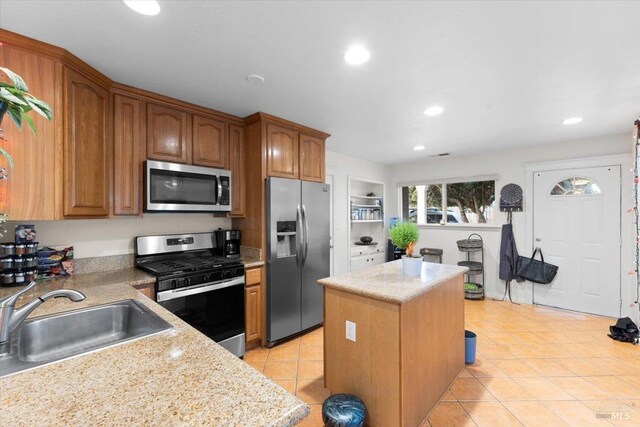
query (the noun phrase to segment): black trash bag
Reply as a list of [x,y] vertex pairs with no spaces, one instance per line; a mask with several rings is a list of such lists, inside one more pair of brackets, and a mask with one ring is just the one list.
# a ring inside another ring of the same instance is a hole
[[607,335],[613,339],[618,341],[631,343],[635,345],[639,343],[640,339],[640,332],[637,326],[628,316],[624,318],[619,318],[615,326],[610,326],[610,334]]

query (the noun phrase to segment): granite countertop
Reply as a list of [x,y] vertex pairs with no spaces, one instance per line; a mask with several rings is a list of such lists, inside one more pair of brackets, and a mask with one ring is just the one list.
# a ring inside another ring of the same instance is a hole
[[260,267],[264,265],[264,261],[262,261],[262,249],[250,247],[242,246],[240,248],[241,259],[240,260],[248,269]]
[[[74,286],[92,286],[96,284],[103,285],[124,283],[130,286],[136,286],[155,283],[157,279],[152,275],[134,267],[124,269],[90,273],[76,274],[68,278],[62,277],[54,280],[56,281],[63,280],[61,281],[71,280]],[[42,286],[48,282],[44,282],[38,286]]]
[[317,284],[338,290],[397,304],[403,304],[448,280],[467,271],[466,267],[434,263],[422,262],[422,276],[408,276],[403,273],[402,259],[374,266],[365,270],[326,278],[319,280]]
[[264,261],[258,260],[260,259],[248,258],[242,257],[240,260],[244,265],[246,269],[255,268],[263,266],[265,264]]
[[[131,269],[112,273],[85,274],[42,283],[20,299],[18,306],[52,289],[70,288],[81,290],[88,298],[76,304],[65,299],[49,300],[37,308],[30,317],[39,316],[127,299],[140,301],[172,325],[173,329],[156,335],[16,374],[0,379],[0,418],[17,426],[48,425],[201,425],[246,426],[290,426],[298,422],[309,413],[309,407],[217,344],[130,286],[149,279],[142,271]],[[0,297],[15,293],[17,288],[0,288]]]

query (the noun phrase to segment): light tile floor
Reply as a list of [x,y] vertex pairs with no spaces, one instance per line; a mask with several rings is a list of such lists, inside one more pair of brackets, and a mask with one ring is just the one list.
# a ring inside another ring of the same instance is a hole
[[[539,307],[486,300],[477,302],[465,301],[466,328],[477,333],[477,358],[474,364],[465,367],[433,410],[422,426],[492,426],[631,426],[640,427],[640,346],[616,342],[607,337],[608,327],[616,320]],[[300,426],[322,426],[321,404],[330,392],[323,387],[323,331],[319,329],[271,349],[256,349],[248,351],[243,360],[310,405],[311,414],[301,422]]]

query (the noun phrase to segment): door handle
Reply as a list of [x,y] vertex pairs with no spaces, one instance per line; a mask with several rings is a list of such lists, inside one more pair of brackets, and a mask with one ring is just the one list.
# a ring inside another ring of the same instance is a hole
[[301,250],[302,228],[302,223],[300,205],[297,205],[296,212],[296,256],[295,255],[296,261],[296,265],[299,266],[301,261]]
[[306,213],[306,208],[304,204],[302,206],[302,220],[304,224],[304,253],[302,261],[302,266],[304,267],[306,263],[306,260],[308,252],[308,244],[309,228]]

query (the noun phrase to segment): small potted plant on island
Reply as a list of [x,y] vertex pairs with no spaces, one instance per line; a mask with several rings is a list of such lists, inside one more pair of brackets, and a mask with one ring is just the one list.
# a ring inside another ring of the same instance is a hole
[[406,275],[416,276],[420,276],[422,264],[422,257],[413,255],[414,246],[419,237],[418,229],[415,223],[404,221],[396,223],[392,228],[389,229],[389,234],[393,245],[401,249],[405,249],[406,253],[402,258],[403,264],[403,270]]

